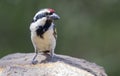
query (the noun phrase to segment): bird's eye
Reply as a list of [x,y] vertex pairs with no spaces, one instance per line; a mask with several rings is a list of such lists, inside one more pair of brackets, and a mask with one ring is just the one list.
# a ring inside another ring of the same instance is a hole
[[52,15],[53,13],[52,12],[48,13],[48,12],[44,14],[46,15]]
[[49,15],[52,15],[54,13],[50,12]]
[[45,15],[49,15],[48,11],[47,13],[46,11]]

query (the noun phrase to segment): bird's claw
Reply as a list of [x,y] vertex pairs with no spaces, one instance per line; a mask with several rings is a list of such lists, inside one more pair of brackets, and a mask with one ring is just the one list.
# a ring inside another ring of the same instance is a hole
[[35,64],[34,65],[38,63],[38,61],[36,60],[31,62],[33,63],[31,64]]

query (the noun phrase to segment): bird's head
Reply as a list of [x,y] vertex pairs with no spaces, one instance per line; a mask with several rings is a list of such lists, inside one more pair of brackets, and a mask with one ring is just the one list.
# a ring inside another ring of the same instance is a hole
[[34,17],[33,20],[33,22],[35,22],[39,20],[43,20],[44,21],[48,20],[52,21],[60,19],[60,18],[55,12],[55,10],[48,8],[44,9],[43,9],[37,12]]

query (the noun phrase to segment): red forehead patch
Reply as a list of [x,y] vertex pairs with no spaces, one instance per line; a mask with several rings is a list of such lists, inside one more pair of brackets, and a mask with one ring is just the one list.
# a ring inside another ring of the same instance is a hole
[[49,8],[48,10],[52,13],[56,12],[55,11],[54,9]]

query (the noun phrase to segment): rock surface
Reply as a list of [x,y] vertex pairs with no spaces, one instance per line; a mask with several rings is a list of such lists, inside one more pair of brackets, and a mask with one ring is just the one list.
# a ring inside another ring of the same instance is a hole
[[41,54],[40,53],[36,59],[38,60],[38,63],[35,65],[31,64],[32,59],[34,55],[34,53],[14,53],[16,54],[11,54],[4,57],[0,59],[0,76],[107,76],[107,75],[104,71],[104,69],[100,66],[96,65],[95,63],[91,63],[83,59],[74,58],[69,56],[61,55],[55,55],[53,59],[52,60],[48,59],[50,58],[49,55],[47,56]]

